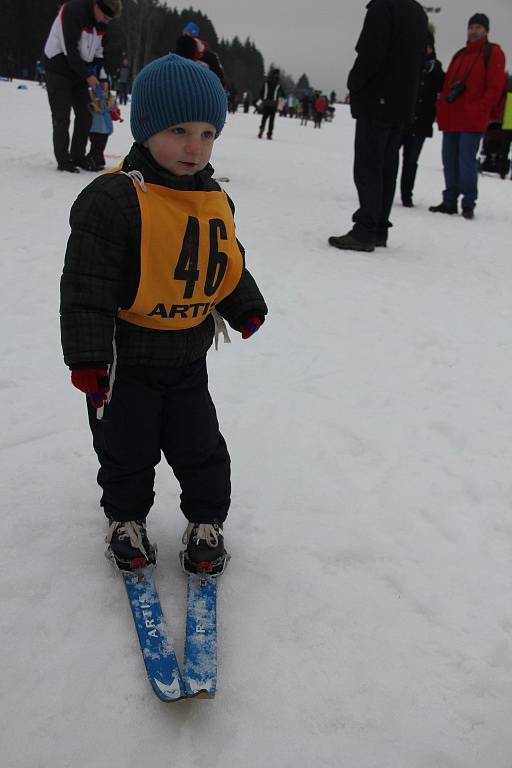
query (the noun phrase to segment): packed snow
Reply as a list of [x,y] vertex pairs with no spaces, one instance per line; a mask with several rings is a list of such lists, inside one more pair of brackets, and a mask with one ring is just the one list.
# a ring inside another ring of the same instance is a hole
[[[52,153],[50,114],[45,91],[34,83],[0,82],[1,221],[3,246],[2,455],[2,672],[1,679],[2,767],[13,768],[150,766],[284,768],[511,768],[512,752],[512,608],[511,181],[484,175],[474,221],[428,213],[428,206],[440,202],[443,185],[439,134],[427,141],[420,162],[413,210],[395,204],[389,247],[370,253],[342,252],[327,246],[328,235],[347,232],[356,201],[352,170],[354,124],[345,105],[337,105],[335,120],[318,130],[278,116],[273,141],[257,139],[257,115],[231,114],[212,159],[237,207],[237,232],[270,309],[266,324],[248,342],[232,331],[232,342],[209,354],[211,390],[232,457],[233,501],[225,532],[232,560],[219,585],[219,680],[216,700],[160,704],[147,681],[122,580],[103,556],[105,526],[83,396],[71,386],[59,341],[59,285],[72,202],[94,175],[58,173]],[[156,500],[147,529],[160,550],[156,584],[181,657],[184,630],[185,582],[177,558],[185,522],[178,507],[178,485],[164,461],[158,467]],[[127,107],[118,123],[106,149],[114,166],[131,146]]]

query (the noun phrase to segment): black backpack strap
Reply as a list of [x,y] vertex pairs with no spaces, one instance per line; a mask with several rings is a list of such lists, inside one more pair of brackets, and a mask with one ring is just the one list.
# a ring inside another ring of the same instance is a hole
[[491,58],[493,49],[495,46],[494,44],[487,42],[484,48],[483,55],[483,57],[484,63],[486,70],[489,63],[490,59]]

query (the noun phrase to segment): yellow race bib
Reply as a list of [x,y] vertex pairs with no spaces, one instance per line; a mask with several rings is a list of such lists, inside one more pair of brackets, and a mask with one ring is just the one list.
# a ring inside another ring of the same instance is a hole
[[136,296],[131,307],[119,311],[118,316],[125,321],[141,326],[158,330],[179,330],[199,325],[219,302],[234,290],[240,279],[243,268],[243,258],[236,240],[233,216],[225,193],[221,191],[179,191],[158,185],[145,183],[145,192],[135,183],[141,215],[140,279]]

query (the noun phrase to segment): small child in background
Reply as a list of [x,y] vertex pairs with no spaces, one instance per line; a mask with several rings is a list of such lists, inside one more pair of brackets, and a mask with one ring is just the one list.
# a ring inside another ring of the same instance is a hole
[[106,163],[104,154],[108,139],[113,132],[113,121],[123,121],[121,117],[120,110],[117,104],[116,96],[109,91],[109,84],[104,81],[96,86],[96,90],[91,99],[91,109],[93,117],[89,134],[90,148],[87,158],[90,170],[97,171],[104,170]]

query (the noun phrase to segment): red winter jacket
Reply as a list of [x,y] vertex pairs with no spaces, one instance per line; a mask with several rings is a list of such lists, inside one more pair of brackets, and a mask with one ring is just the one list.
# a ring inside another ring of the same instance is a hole
[[[491,113],[499,101],[505,85],[505,57],[501,48],[493,43],[487,63],[485,51],[488,44],[487,37],[475,42],[468,42],[465,48],[455,54],[448,69],[437,107],[437,118],[439,130],[449,132],[485,132],[490,121]],[[452,103],[446,102],[446,96],[449,92],[452,84],[458,81],[464,81],[467,89]]]

